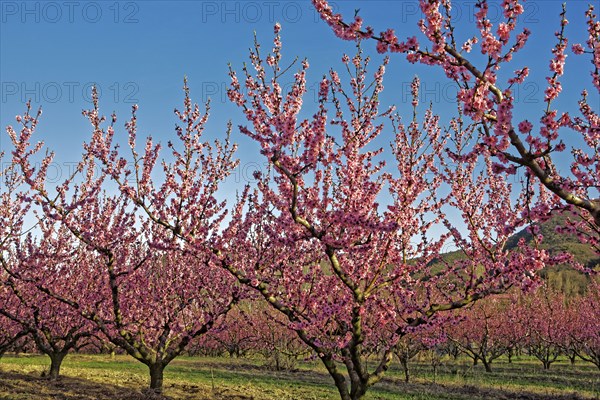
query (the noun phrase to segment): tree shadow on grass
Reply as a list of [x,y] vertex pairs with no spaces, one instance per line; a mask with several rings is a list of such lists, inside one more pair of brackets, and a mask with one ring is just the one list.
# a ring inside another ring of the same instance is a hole
[[0,371],[0,399],[21,400],[45,400],[49,399],[64,400],[106,400],[110,399],[119,400],[140,400],[148,398],[141,393],[142,392],[126,388],[108,384],[102,384],[79,378],[75,378],[66,376],[61,376],[57,381],[50,381],[35,374],[27,374],[8,371]]
[[[51,381],[36,374],[27,374],[8,371],[0,371],[0,400],[133,400],[157,400],[161,399],[168,400],[173,398],[166,396],[157,396],[145,390],[137,390],[107,383],[100,383],[81,378],[62,376],[56,381]],[[178,385],[190,395],[184,398],[200,400],[249,400],[253,398],[222,390],[218,391],[206,390],[197,386]]]
[[[396,397],[433,400],[441,399],[450,400],[590,400],[594,397],[584,397],[576,393],[554,394],[546,394],[527,391],[518,391],[501,388],[488,387],[465,384],[457,385],[426,382],[422,383],[405,383],[403,379],[387,376],[384,380],[370,389],[371,397],[378,400],[384,393],[391,398]],[[249,361],[238,360],[234,363],[228,364],[224,362],[202,360],[198,362],[187,363],[188,366],[193,365],[194,371],[206,374],[213,368],[218,373],[225,374],[224,378],[244,376],[254,381],[278,381],[284,386],[301,383],[308,386],[333,386],[327,373],[311,370],[279,371],[270,370],[262,366],[258,366]],[[254,396],[254,400],[261,400],[260,396]],[[563,384],[573,383],[565,379]],[[556,382],[558,387],[562,386]],[[549,381],[553,377],[548,377]]]
[[395,389],[407,396],[413,396],[420,399],[424,398],[431,399],[480,400],[589,400],[593,397],[584,397],[576,393],[564,394],[544,394],[525,391],[515,391],[501,388],[485,387],[480,387],[472,385],[451,385],[428,383],[406,383],[400,380],[396,380],[392,381],[388,379],[381,383],[382,389],[391,390]]

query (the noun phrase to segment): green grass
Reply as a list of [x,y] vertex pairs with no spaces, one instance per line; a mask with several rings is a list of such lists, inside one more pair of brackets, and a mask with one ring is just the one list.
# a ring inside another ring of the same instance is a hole
[[[512,399],[519,398],[536,400],[547,399],[600,399],[600,372],[593,365],[580,362],[573,366],[563,359],[553,365],[549,371],[544,371],[539,362],[529,358],[522,358],[510,364],[501,358],[493,365],[494,371],[486,374],[480,366],[473,367],[465,358],[455,362],[445,359],[434,374],[433,367],[424,361],[412,362],[412,380],[410,384],[403,383],[403,371],[394,363],[384,380],[371,389],[366,399],[371,400],[438,399],[455,400]],[[196,357],[180,357],[172,362],[165,371],[165,396],[175,399],[326,400],[337,400],[339,396],[324,368],[317,361],[300,363],[297,371],[282,372],[272,371],[264,367],[262,359],[246,358],[239,359]],[[62,399],[143,399],[142,390],[148,385],[147,367],[126,356],[88,355],[77,354],[66,357],[61,370],[63,377],[57,382],[49,382],[39,376],[49,367],[47,357],[37,355],[17,356],[6,355],[0,361],[0,399],[23,400]]]

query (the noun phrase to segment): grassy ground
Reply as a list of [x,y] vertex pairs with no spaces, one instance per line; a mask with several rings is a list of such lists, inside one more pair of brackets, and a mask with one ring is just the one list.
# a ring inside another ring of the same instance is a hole
[[[413,363],[412,383],[406,384],[399,366],[394,365],[383,382],[372,388],[366,398],[372,400],[434,399],[465,400],[519,399],[523,400],[578,399],[600,399],[600,372],[592,365],[581,362],[573,366],[565,362],[554,363],[550,371],[543,371],[540,364],[530,360],[520,360],[511,364],[496,361],[493,374],[487,373],[464,360],[457,363],[445,362],[434,371],[426,362]],[[339,398],[328,375],[318,363],[303,363],[295,372],[275,372],[264,367],[261,360],[245,359],[182,357],[172,362],[165,372],[165,396],[175,400],[200,400],[211,399],[234,400],[335,400]],[[64,400],[136,400],[145,398],[143,391],[148,382],[147,367],[126,356],[117,356],[113,359],[103,355],[71,355],[66,358],[61,371],[63,377],[56,382],[49,382],[40,376],[48,367],[48,359],[43,356],[5,356],[0,361],[0,399],[29,400],[59,399]]]

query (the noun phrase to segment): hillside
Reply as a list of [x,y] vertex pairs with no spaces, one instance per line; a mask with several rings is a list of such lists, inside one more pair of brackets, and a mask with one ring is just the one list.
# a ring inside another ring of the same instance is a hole
[[[600,259],[596,253],[591,249],[589,245],[580,242],[577,237],[558,233],[556,231],[556,226],[564,226],[568,217],[562,214],[558,214],[540,225],[540,229],[543,236],[541,247],[550,251],[551,255],[561,252],[567,252],[573,255],[575,260],[585,266],[590,268],[597,267],[600,263]],[[568,266],[557,266],[542,270],[540,275],[547,280],[550,286],[568,294],[582,294],[585,290],[589,278],[579,272],[574,270]],[[516,247],[520,238],[524,238],[527,242],[531,241],[531,235],[527,230],[523,230],[512,237],[507,244],[508,248],[512,248]]]
[[[571,253],[577,261],[588,267],[593,267],[600,262],[600,258],[591,249],[588,245],[580,242],[577,237],[557,233],[555,227],[565,225],[567,217],[563,215],[559,214],[540,225],[540,229],[544,239],[543,240],[541,247],[547,249],[553,253],[564,251]],[[531,234],[526,230],[522,230],[511,238],[507,244],[507,248],[511,249],[517,246],[518,242],[521,238],[525,238],[527,242],[531,241]]]
[[[566,216],[559,214],[540,225],[541,232],[544,238],[541,247],[550,251],[551,255],[561,252],[567,252],[572,253],[576,261],[587,267],[595,267],[600,265],[600,259],[596,253],[586,244],[580,242],[577,237],[556,233],[555,228],[565,224],[566,220]],[[547,281],[550,286],[563,292],[569,295],[582,294],[585,292],[589,278],[580,272],[573,269],[570,266],[560,265],[547,268],[540,272],[540,276]],[[510,238],[507,244],[507,249],[512,249],[516,248],[520,239],[524,238],[526,242],[530,242],[532,238],[530,233],[525,229]],[[460,251],[455,251],[447,253],[443,256],[446,261],[451,263],[454,260],[460,259],[462,255]]]

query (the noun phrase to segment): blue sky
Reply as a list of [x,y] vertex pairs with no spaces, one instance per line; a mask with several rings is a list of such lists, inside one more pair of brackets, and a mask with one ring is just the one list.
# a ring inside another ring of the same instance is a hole
[[[308,58],[311,65],[308,77],[309,86],[313,87],[330,67],[339,68],[342,54],[355,51],[352,43],[339,40],[317,16],[308,0],[288,1],[1,1],[0,56],[0,126],[14,124],[14,116],[24,111],[24,103],[31,97],[36,108],[41,105],[44,112],[37,136],[57,152],[57,164],[76,162],[81,154],[81,144],[90,134],[89,126],[80,111],[90,107],[89,90],[95,82],[101,91],[101,109],[106,114],[116,111],[119,118],[119,132],[123,134],[122,123],[127,119],[132,103],[138,103],[139,136],[149,134],[164,142],[173,137],[175,120],[173,108],[182,106],[182,77],[187,74],[193,100],[200,103],[212,97],[212,110],[207,137],[222,138],[228,118],[236,125],[243,122],[240,110],[228,103],[225,90],[228,84],[227,63],[231,62],[238,70],[246,59],[255,30],[265,50],[271,47],[273,23],[282,23],[283,59]],[[510,72],[527,65],[533,70],[531,76],[517,94],[517,112],[537,122],[543,109],[543,90],[554,39],[553,33],[558,27],[561,1],[526,1],[524,20],[533,32],[530,42],[510,66]],[[406,116],[410,115],[409,84],[416,73],[422,78],[421,104],[432,102],[436,111],[447,118],[454,112],[454,86],[435,68],[408,64],[401,55],[393,55],[388,70],[384,103],[395,103]],[[361,16],[378,31],[391,27],[402,37],[419,35],[416,23],[420,16],[416,1],[331,1],[334,8],[350,18],[359,7]],[[569,55],[560,106],[574,113],[581,89],[590,87],[589,58]],[[243,163],[236,179],[240,184],[251,175],[254,160],[261,162],[255,145],[234,129],[233,139],[242,145],[238,155]],[[568,31],[571,43],[585,41],[583,13],[587,2],[571,1],[568,5],[569,26]],[[454,8],[459,36],[466,39],[471,31],[474,1],[458,1]],[[380,61],[373,42],[365,44],[365,52]],[[305,102],[309,116],[316,102],[312,90]],[[490,17],[498,22],[499,2],[492,2]],[[0,137],[0,149],[9,144],[3,131]],[[596,91],[592,100],[600,103]]]

